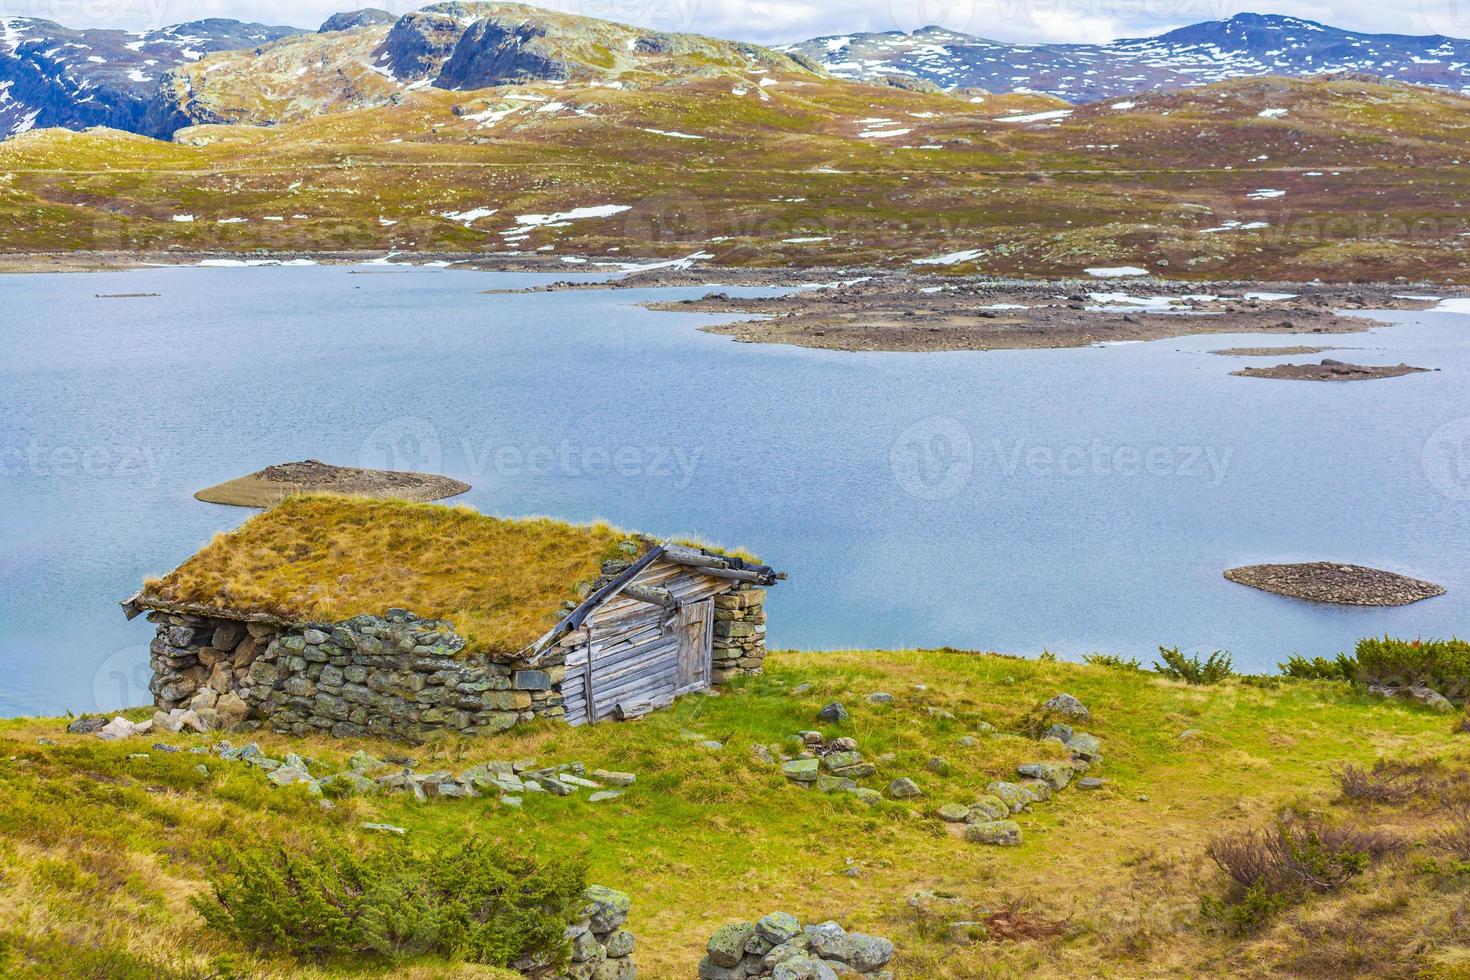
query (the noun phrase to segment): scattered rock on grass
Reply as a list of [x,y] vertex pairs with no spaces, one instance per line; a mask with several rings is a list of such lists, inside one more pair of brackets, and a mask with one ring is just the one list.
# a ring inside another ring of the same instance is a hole
[[817,715],[819,719],[827,722],[836,723],[846,722],[850,718],[849,711],[839,702],[832,702],[820,710]]
[[891,782],[888,789],[889,795],[895,799],[910,799],[924,796],[922,791],[914,781],[907,777],[898,777]]
[[1106,784],[1106,780],[1095,777],[1084,777],[1079,779],[1077,784],[1080,789],[1085,790],[1094,790],[1102,788]]
[[1406,687],[1393,687],[1374,684],[1369,687],[1369,692],[1382,697],[1416,702],[1436,712],[1447,713],[1455,710],[1454,705],[1439,693],[1424,685],[1414,685]]
[[100,731],[107,725],[108,721],[105,717],[99,716],[80,717],[68,724],[66,731],[72,734],[94,734]]
[[1066,693],[1061,693],[1044,702],[1041,706],[1043,710],[1068,718],[1085,722],[1090,720],[1090,712],[1076,696]]

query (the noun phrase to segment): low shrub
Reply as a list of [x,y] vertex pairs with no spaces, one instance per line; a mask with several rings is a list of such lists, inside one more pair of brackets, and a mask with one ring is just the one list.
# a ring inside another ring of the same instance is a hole
[[530,956],[555,965],[566,961],[564,928],[580,912],[585,870],[578,862],[543,862],[507,852],[502,844],[476,836],[433,852],[414,853],[404,848],[386,847],[359,854],[334,843],[320,844],[296,853],[269,844],[235,848],[223,868],[211,876],[212,893],[194,900],[206,922],[254,949],[286,952],[303,956],[364,956],[394,959],[431,954],[501,967]]
[[1470,691],[1470,643],[1459,639],[1439,640],[1404,640],[1385,636],[1365,638],[1357,643],[1356,658],[1360,668],[1360,679],[1367,683],[1394,687],[1425,685],[1449,698],[1463,700]]
[[1318,893],[1334,891],[1376,861],[1403,848],[1402,840],[1386,832],[1329,824],[1316,819],[1298,820],[1279,819],[1274,827],[1215,838],[1205,852],[1232,882],[1224,898],[1206,898],[1202,903],[1202,912],[1233,934],[1256,928],[1280,909]]
[[1357,678],[1359,665],[1355,657],[1342,654],[1331,660],[1319,657],[1309,659],[1293,654],[1286,662],[1278,665],[1280,672],[1285,676],[1300,679],[1342,681],[1353,682]]
[[1111,654],[1089,654],[1083,656],[1083,661],[1089,665],[1138,672],[1143,670],[1141,663],[1135,658],[1126,658]]
[[1441,788],[1440,768],[1435,762],[1409,763],[1379,760],[1369,770],[1350,763],[1333,771],[1343,798],[1349,801],[1396,805],[1418,798],[1431,797]]
[[1155,662],[1153,666],[1155,671],[1171,679],[1180,680],[1193,685],[1211,685],[1231,676],[1234,672],[1231,655],[1223,651],[1214,651],[1202,664],[1198,655],[1186,656],[1177,648],[1166,648],[1160,645],[1159,649],[1163,664]]
[[1470,809],[1460,808],[1448,826],[1436,832],[1429,840],[1431,848],[1446,854],[1455,861],[1461,864],[1470,863]]

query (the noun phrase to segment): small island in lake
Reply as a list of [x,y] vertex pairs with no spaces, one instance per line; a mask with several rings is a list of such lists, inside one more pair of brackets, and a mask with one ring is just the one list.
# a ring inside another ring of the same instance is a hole
[[281,464],[198,491],[194,496],[204,502],[247,507],[268,507],[295,493],[330,493],[425,502],[451,497],[467,492],[471,486],[460,481],[434,474],[341,467],[310,459],[304,461]]
[[1231,373],[1235,376],[1288,380],[1317,381],[1349,381],[1368,380],[1398,377],[1414,373],[1425,373],[1429,369],[1402,364],[1387,366],[1369,366],[1352,364],[1324,357],[1319,364],[1279,364],[1273,367],[1247,367]]
[[1250,565],[1227,570],[1223,575],[1230,581],[1283,596],[1311,601],[1364,606],[1400,606],[1443,595],[1447,590],[1436,584],[1365,566],[1327,562]]

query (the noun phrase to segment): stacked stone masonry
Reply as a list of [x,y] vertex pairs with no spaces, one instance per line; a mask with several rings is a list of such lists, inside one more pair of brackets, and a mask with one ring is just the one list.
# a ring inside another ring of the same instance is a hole
[[[405,610],[392,609],[384,617],[361,616],[339,623],[295,626],[159,612],[148,614],[158,631],[151,645],[152,691],[158,709],[194,711],[199,729],[232,728],[246,720],[257,720],[277,731],[298,735],[324,733],[339,737],[383,736],[417,742],[442,729],[470,734],[502,732],[525,720],[564,717],[561,685],[566,673],[564,648],[553,647],[533,665],[511,658],[461,653],[466,643],[448,621],[422,619]],[[741,585],[715,597],[712,682],[721,685],[736,675],[760,672],[765,656],[764,590]]]
[[764,605],[766,590],[754,587],[740,587],[714,598],[713,683],[726,684],[731,678],[744,674],[757,674],[762,670],[766,652],[765,640],[766,620]]

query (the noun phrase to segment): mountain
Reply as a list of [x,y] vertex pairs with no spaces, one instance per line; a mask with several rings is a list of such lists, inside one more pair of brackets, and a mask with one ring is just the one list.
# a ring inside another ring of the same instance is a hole
[[1470,94],[1470,41],[1445,37],[1354,33],[1299,18],[1242,13],[1226,20],[1195,24],[1154,37],[1118,40],[1104,45],[1061,44],[1013,45],[928,26],[910,34],[898,32],[822,37],[779,49],[823,64],[834,76],[857,80],[914,78],[931,81],[945,88],[977,88],[995,92],[1033,92],[1053,95],[1074,103],[1120,97],[1147,90],[1176,90],[1228,79],[1269,75],[1295,77],[1348,71]]
[[299,29],[219,19],[206,19],[139,33],[110,30],[73,30],[43,19],[11,17],[0,19],[0,137],[9,137],[35,128],[62,127],[77,129],[100,125],[131,131],[143,131],[144,120],[163,76],[172,69],[195,62],[212,53],[266,44],[296,33]]
[[0,19],[0,137],[14,136],[34,128],[60,127],[77,130],[99,125],[163,139],[190,125],[229,123],[272,125],[322,112],[385,105],[422,86],[465,90],[529,80],[616,80],[627,85],[666,83],[677,78],[736,72],[753,67],[796,69],[798,59],[757,46],[691,35],[660,33],[514,3],[439,3],[397,18],[382,9],[368,8],[333,15],[316,32],[223,20],[204,20],[139,34],[105,30],[74,31],[49,21],[18,18]]

